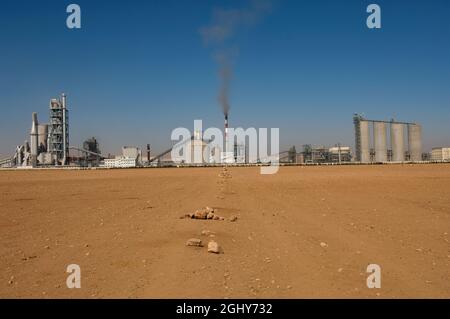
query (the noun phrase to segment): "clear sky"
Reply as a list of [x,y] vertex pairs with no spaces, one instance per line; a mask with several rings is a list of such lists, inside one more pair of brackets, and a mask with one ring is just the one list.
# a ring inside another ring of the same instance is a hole
[[[194,119],[202,119],[206,127],[223,127],[223,118],[217,97],[220,84],[213,46],[206,45],[199,30],[212,24],[214,10],[244,10],[251,5],[249,1],[215,0],[150,0],[144,1],[64,0],[1,0],[0,8],[0,158],[12,154],[15,147],[27,138],[31,124],[31,112],[37,111],[40,122],[48,122],[48,100],[66,91],[70,113],[71,145],[80,145],[85,138],[96,136],[104,153],[119,153],[122,145],[144,146],[150,142],[155,152],[170,146],[170,132],[178,126],[192,128]],[[423,125],[425,151],[434,146],[450,146],[450,6],[449,0],[273,0],[271,8],[256,21],[238,26],[227,44],[235,53],[230,91],[230,127],[280,127],[282,150],[293,144],[300,150],[302,144],[354,144],[352,116],[356,111],[370,118],[416,121]],[[80,4],[82,12],[82,30],[69,30],[66,26],[66,6],[71,3]],[[366,25],[366,6],[371,3],[380,4],[382,11],[382,30],[369,30]]]

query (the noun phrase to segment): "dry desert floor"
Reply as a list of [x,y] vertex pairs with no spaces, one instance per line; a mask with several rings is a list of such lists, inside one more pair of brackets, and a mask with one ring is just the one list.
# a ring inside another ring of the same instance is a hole
[[[282,167],[276,175],[260,175],[259,168],[229,168],[230,178],[221,177],[222,168],[172,168],[168,169],[0,171],[0,298],[320,298],[450,298],[450,165],[387,165],[376,166]],[[200,220],[179,218],[205,206],[214,207],[226,220]],[[381,268],[381,289],[369,289],[366,284],[368,264],[378,264]],[[66,284],[68,264],[78,264],[81,269],[81,289],[69,289]],[[211,239],[222,246],[222,254],[208,253],[206,246]],[[203,241],[205,247],[187,247],[186,240],[197,237]],[[234,215],[239,218],[233,222],[228,219]],[[201,235],[207,229],[212,235]]]

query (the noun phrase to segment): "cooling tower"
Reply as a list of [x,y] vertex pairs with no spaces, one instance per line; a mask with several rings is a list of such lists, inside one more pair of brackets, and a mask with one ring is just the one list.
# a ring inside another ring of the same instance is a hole
[[405,160],[404,134],[404,124],[395,123],[391,123],[391,135],[392,157],[392,161],[397,162],[401,162]]
[[409,124],[408,127],[408,143],[409,147],[410,159],[412,161],[421,161],[422,159],[422,129],[420,125],[416,124]]
[[374,139],[375,157],[375,161],[378,162],[386,162],[387,160],[387,143],[386,128],[386,124],[383,122],[374,122]]

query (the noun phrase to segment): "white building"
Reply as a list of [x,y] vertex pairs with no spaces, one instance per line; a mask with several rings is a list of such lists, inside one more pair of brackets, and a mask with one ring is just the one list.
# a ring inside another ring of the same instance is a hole
[[139,166],[141,164],[142,156],[142,152],[139,148],[130,146],[123,146],[122,149],[122,155],[117,156],[113,159],[105,159],[103,166],[107,168],[131,168]]
[[434,161],[450,161],[450,148],[433,148],[431,154],[431,160]]
[[113,159],[105,159],[104,162],[104,167],[109,168],[130,168],[137,167],[137,161],[135,158],[131,158],[120,156]]

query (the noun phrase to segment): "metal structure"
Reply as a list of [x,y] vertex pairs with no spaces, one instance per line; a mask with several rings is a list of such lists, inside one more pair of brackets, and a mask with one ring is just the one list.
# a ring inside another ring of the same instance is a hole
[[[356,151],[355,158],[357,162],[365,163],[369,163],[373,161],[378,162],[385,162],[389,161],[396,162],[402,162],[407,160],[414,161],[422,161],[422,130],[420,125],[416,123],[400,122],[393,120],[389,121],[371,120],[366,120],[362,115],[355,114],[353,118],[355,127],[355,149]],[[371,138],[369,123],[373,124],[373,139],[374,148],[372,153],[370,147]],[[390,149],[388,149],[387,143],[386,124],[390,124]],[[405,127],[408,127],[408,147],[405,146]]]
[[67,158],[69,154],[69,132],[68,111],[66,101],[66,96],[63,92],[60,99],[53,99],[50,101],[49,118],[50,121],[49,126],[49,141],[48,150],[52,155],[55,161],[55,164],[66,165],[67,163]]
[[6,167],[8,168],[13,166],[14,162],[14,158],[7,158],[3,159],[0,159],[0,167]]
[[91,155],[97,157],[101,159],[105,158],[104,157],[102,154],[93,152],[85,149],[81,149],[76,147],[68,147],[69,150],[73,150],[83,153]]

